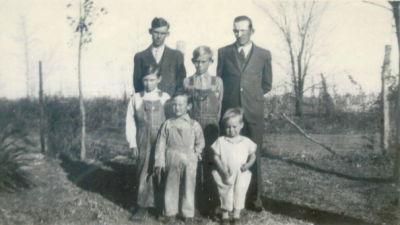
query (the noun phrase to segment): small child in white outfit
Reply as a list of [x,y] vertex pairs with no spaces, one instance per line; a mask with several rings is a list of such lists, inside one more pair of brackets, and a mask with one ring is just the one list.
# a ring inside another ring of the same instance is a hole
[[229,212],[233,210],[233,221],[236,222],[239,220],[241,211],[244,207],[245,199],[252,175],[249,169],[255,162],[257,145],[247,137],[240,135],[240,132],[243,127],[243,110],[240,108],[233,108],[226,111],[222,119],[226,135],[220,137],[213,143],[211,147],[214,154],[214,158],[217,169],[212,172],[213,177],[217,185],[221,203],[222,215],[222,224],[229,224]]

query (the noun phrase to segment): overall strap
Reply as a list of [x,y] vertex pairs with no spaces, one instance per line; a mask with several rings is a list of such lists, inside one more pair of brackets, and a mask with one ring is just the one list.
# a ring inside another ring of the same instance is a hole
[[214,91],[218,90],[217,89],[217,77],[216,76],[212,76],[211,79],[211,89]]
[[189,78],[189,86],[193,87],[194,85],[194,77],[192,76],[190,77]]
[[190,125],[192,129],[193,131],[194,129],[195,120],[191,119],[190,120]]
[[216,78],[217,77],[213,76],[211,78],[211,84],[212,86],[216,86]]
[[190,92],[191,97],[194,101],[196,94],[196,93],[194,85],[194,76],[190,76],[192,77],[189,77],[188,88],[189,94]]

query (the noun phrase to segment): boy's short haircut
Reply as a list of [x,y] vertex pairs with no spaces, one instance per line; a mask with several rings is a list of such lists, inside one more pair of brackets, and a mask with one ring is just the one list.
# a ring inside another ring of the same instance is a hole
[[225,126],[228,120],[232,118],[238,117],[241,123],[243,123],[243,109],[239,107],[235,107],[237,108],[231,108],[227,110],[224,114],[222,118],[222,124]]
[[186,97],[187,101],[188,104],[192,104],[193,100],[191,96],[187,91],[183,90],[179,90],[175,92],[172,98],[173,99],[174,99],[179,96],[183,96]]
[[160,17],[156,17],[152,20],[151,25],[151,29],[155,29],[156,28],[166,26],[169,30],[170,25],[169,24],[164,18]]
[[208,55],[210,60],[212,61],[213,59],[212,60],[213,56],[213,53],[210,47],[206,46],[200,46],[196,48],[193,52],[193,56],[192,60],[194,60],[198,58],[199,56],[204,55]]
[[152,64],[148,64],[143,67],[143,73],[142,78],[146,77],[145,76],[154,74],[158,77],[156,78],[160,78],[161,75],[160,74],[159,66]]

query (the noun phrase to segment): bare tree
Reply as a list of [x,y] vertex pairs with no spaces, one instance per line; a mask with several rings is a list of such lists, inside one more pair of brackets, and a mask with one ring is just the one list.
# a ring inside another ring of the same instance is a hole
[[43,97],[43,79],[42,66],[42,62],[40,61],[38,62],[39,66],[39,107],[40,111],[39,122],[39,127],[40,141],[41,151],[44,155],[46,153],[46,149],[45,138],[46,134],[45,133],[45,126],[46,128],[45,121],[46,121],[45,116],[44,104]]
[[25,84],[26,90],[26,98],[30,98],[33,94],[34,93],[33,86],[31,70],[32,65],[31,64],[31,46],[34,41],[35,40],[34,35],[28,28],[26,17],[22,16],[20,18],[19,27],[19,31],[17,35],[13,38],[14,40],[22,45],[23,56],[24,66]]
[[310,67],[312,66],[316,48],[315,47],[316,39],[319,28],[320,21],[327,7],[327,2],[323,2],[314,0],[312,1],[279,1],[273,2],[268,5],[261,5],[255,2],[267,15],[279,30],[282,35],[286,47],[286,51],[289,61],[290,68],[288,68],[295,98],[295,114],[298,116],[302,116],[303,112],[303,95],[305,91],[305,82],[310,72]]
[[[77,46],[78,50],[77,57],[77,71],[78,79],[79,99],[81,118],[81,155],[80,153],[81,160],[86,160],[86,118],[84,100],[82,85],[82,75],[81,71],[83,54],[82,53],[83,47],[92,42],[92,27],[93,23],[98,16],[100,16],[100,13],[105,14],[108,12],[103,8],[97,10],[94,6],[94,0],[79,0],[78,6],[76,7],[79,11],[79,15],[75,19],[71,16],[67,16],[67,19],[72,27],[74,27],[74,32],[78,34],[78,41]],[[70,3],[65,7],[70,8],[74,8],[72,3]]]
[[331,116],[334,110],[334,103],[332,98],[328,91],[328,87],[325,76],[322,73],[320,74],[321,78],[321,88],[320,95],[321,105],[325,115],[326,116],[328,117]]
[[367,108],[367,96],[360,83],[355,80],[351,74],[347,74],[348,76],[348,78],[352,85],[354,85],[358,90],[357,98],[359,106],[361,107],[360,110],[360,111],[365,112]]

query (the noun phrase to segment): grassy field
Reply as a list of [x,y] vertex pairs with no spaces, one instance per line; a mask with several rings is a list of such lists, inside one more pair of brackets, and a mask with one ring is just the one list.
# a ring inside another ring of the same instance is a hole
[[[394,224],[400,220],[396,216],[396,207],[398,203],[395,186],[392,181],[392,173],[393,163],[390,156],[382,156],[378,141],[370,141],[379,139],[378,135],[368,138],[362,135],[311,135],[316,139],[329,146],[336,151],[338,155],[333,155],[315,144],[310,142],[300,135],[291,135],[270,135],[266,138],[267,142],[262,165],[264,173],[265,188],[264,192],[266,198],[308,207],[314,210],[323,211],[337,214],[336,221],[341,215],[364,220],[362,221],[379,224],[385,223]],[[317,222],[321,219],[311,215],[299,215],[293,214],[299,218],[308,218]],[[325,221],[320,224],[335,224],[334,221]],[[355,221],[354,224],[363,224],[361,221]]]
[[[265,136],[265,148],[263,153],[262,166],[264,186],[263,194],[265,201],[265,207],[269,210],[276,213],[290,216],[317,224],[334,224],[331,220],[343,219],[339,224],[380,224],[384,222],[391,224],[398,219],[395,214],[395,209],[397,201],[395,193],[395,187],[392,181],[392,172],[393,164],[390,153],[386,155],[382,155],[378,134],[367,135],[357,134],[336,135],[330,134],[311,134],[313,138],[333,149],[337,154],[333,155],[320,146],[309,141],[299,134],[270,134]],[[92,148],[89,148],[88,154],[96,158],[100,156],[104,160],[120,154],[124,155],[128,149],[123,137],[116,133],[104,133],[98,132],[89,138]]]
[[[347,113],[345,117],[318,118],[314,116],[296,121],[316,140],[331,148],[337,154],[332,154],[320,146],[306,139],[282,121],[275,121],[267,124],[262,161],[263,180],[264,184],[263,198],[266,211],[260,214],[245,211],[243,224],[265,224],[269,225],[298,224],[337,225],[400,224],[397,194],[396,189],[392,181],[393,153],[381,154],[378,127],[372,123],[366,124],[375,115],[368,113],[361,115]],[[30,163],[22,168],[30,174],[30,178],[35,185],[31,188],[15,193],[0,192],[0,224],[138,224],[129,220],[131,208],[134,204],[133,185],[135,179],[132,175],[134,168],[133,161],[112,161],[115,156],[128,154],[128,146],[124,137],[125,100],[98,99],[88,102],[88,125],[87,152],[88,162],[79,161],[79,112],[77,99],[49,98],[46,104],[48,157],[39,153],[38,147],[29,147],[26,156]],[[23,100],[15,102],[5,100],[0,102],[0,121],[10,121],[29,132],[32,141],[38,144],[38,111],[34,101]],[[218,224],[218,222],[199,216],[196,224]],[[143,224],[160,224],[151,215]]]

